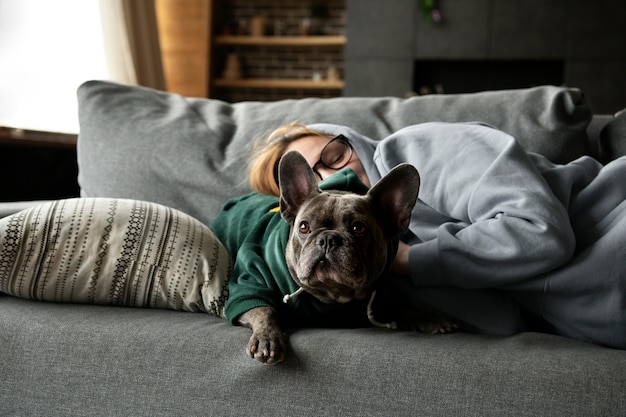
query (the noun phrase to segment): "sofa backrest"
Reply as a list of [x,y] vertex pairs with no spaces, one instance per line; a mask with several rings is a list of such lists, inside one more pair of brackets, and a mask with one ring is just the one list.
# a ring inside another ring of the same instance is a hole
[[83,196],[129,198],[156,202],[181,210],[208,224],[217,214],[226,200],[249,191],[246,165],[252,150],[253,141],[287,122],[344,124],[374,139],[381,139],[404,126],[431,121],[456,122],[485,122],[514,136],[527,151],[540,153],[555,162],[566,162],[588,152],[586,129],[593,115],[582,93],[577,89],[547,86],[526,89],[486,92],[470,94],[421,96],[403,99],[394,97],[305,99],[270,102],[242,102],[233,104],[211,99],[189,98],[156,90],[101,81],[89,81],[78,89],[80,131],[78,145],[79,184]]

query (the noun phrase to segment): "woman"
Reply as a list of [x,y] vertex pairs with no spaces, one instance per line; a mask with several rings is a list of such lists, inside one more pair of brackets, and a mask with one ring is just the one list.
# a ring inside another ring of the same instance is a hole
[[622,349],[626,348],[626,186],[626,157],[604,166],[587,156],[565,165],[555,165],[539,155],[527,154],[510,135],[481,124],[426,123],[405,128],[380,141],[374,141],[345,126],[322,124],[307,126],[293,124],[280,127],[269,136],[252,163],[250,178],[253,189],[260,193],[279,195],[276,175],[277,163],[284,153],[295,150],[303,154],[321,181],[343,168],[352,168],[366,186],[374,184],[393,167],[404,162],[413,164],[421,174],[420,199],[413,212],[410,230],[404,235],[394,262],[395,283],[418,307],[445,314],[462,323],[466,329],[493,334],[509,334],[530,329],[537,329]]

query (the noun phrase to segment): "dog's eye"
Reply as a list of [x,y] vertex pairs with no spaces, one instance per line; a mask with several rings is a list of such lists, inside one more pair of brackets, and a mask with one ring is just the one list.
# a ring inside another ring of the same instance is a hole
[[310,224],[306,221],[302,221],[299,226],[299,232],[302,234],[308,234],[311,232],[310,228]]
[[351,227],[351,231],[354,235],[359,236],[363,236],[366,234],[367,230],[367,225],[363,222],[359,221],[355,221],[352,225]]

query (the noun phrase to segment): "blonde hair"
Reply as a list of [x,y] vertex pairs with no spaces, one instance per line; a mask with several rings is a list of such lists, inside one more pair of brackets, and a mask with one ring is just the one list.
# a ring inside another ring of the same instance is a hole
[[252,190],[259,193],[279,196],[280,192],[277,178],[278,163],[288,146],[293,142],[304,137],[313,136],[327,136],[327,134],[319,131],[308,129],[305,125],[298,123],[291,123],[283,126],[276,129],[265,138],[257,141],[252,157],[250,161],[249,180]]

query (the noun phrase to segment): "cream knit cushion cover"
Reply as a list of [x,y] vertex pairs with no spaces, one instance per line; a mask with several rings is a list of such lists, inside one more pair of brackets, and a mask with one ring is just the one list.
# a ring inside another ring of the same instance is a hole
[[205,312],[223,317],[223,308],[228,296],[228,279],[232,266],[230,256],[209,228],[194,218],[179,211],[157,204],[134,200],[99,198],[76,198],[45,203],[25,210],[0,220],[0,292],[19,297],[45,301],[158,308]]

